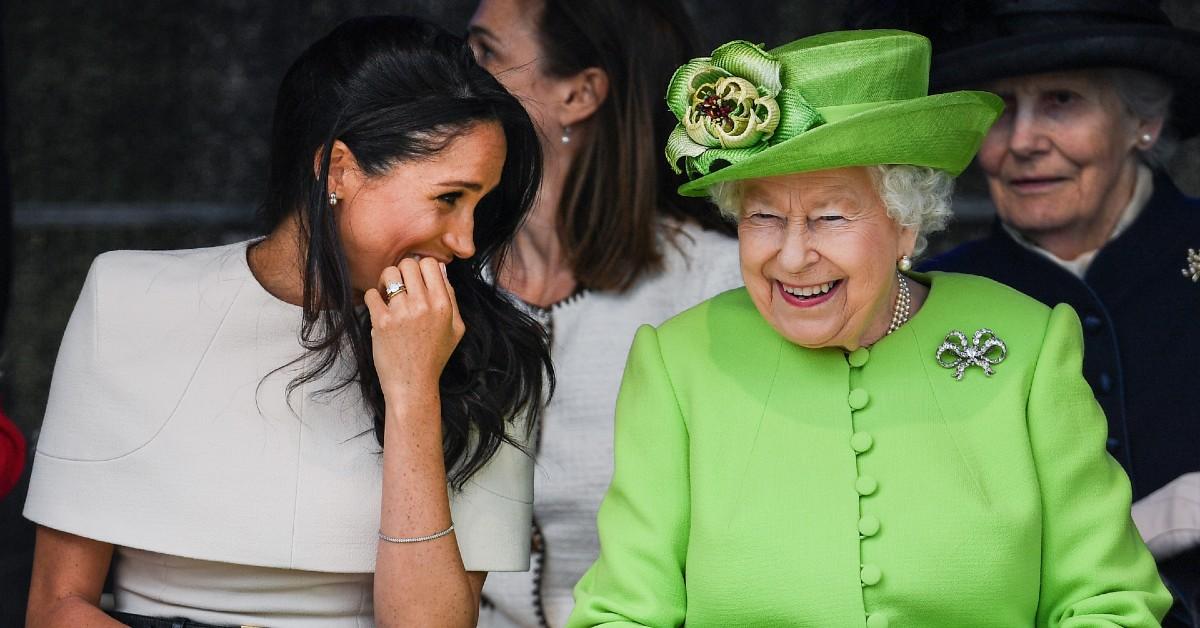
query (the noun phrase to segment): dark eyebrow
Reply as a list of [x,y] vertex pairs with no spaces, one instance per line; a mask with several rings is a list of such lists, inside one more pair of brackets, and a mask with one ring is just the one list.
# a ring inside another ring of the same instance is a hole
[[480,183],[467,181],[454,180],[436,183],[435,185],[446,187],[452,187],[465,188],[475,192],[481,191],[483,187]]

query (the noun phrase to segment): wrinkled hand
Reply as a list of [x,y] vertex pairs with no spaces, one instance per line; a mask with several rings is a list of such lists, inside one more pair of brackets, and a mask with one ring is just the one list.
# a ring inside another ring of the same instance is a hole
[[[379,288],[367,290],[364,299],[371,316],[374,363],[385,398],[404,398],[416,393],[425,393],[437,389],[441,373],[450,356],[465,332],[465,326],[459,312],[453,289],[446,274],[445,265],[433,258],[426,257],[419,261],[409,258],[402,260],[399,266],[388,267],[381,272]],[[384,285],[399,281],[405,285],[406,291],[395,295],[386,303],[382,293]]]

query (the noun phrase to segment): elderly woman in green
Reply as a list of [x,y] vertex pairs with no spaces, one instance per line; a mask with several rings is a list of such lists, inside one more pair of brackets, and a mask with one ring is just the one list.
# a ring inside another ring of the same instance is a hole
[[1155,626],[1171,600],[1130,520],[1130,483],[1105,450],[1105,419],[1081,373],[1081,332],[1075,312],[1065,305],[1052,309],[992,281],[962,274],[910,274],[911,258],[948,217],[952,178],[966,166],[1002,105],[994,95],[972,91],[926,96],[929,49],[926,39],[900,31],[858,31],[809,37],[768,52],[744,42],[730,43],[678,70],[667,98],[680,123],[666,153],[691,176],[681,194],[709,194],[738,224],[745,289],[727,292],[635,337],[617,409],[614,478],[598,515],[602,554],[578,585],[571,625],[884,627]]

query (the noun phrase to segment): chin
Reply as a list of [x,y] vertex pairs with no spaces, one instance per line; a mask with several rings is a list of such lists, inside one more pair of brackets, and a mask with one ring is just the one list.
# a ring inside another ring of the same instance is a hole
[[826,335],[815,333],[810,329],[801,329],[783,324],[779,324],[778,321],[768,321],[774,330],[791,343],[806,348],[815,349],[830,346],[830,338]]
[[1033,203],[1012,203],[1008,205],[1009,209],[998,212],[1002,221],[1019,231],[1040,232],[1057,230],[1069,225],[1070,219],[1062,210],[1064,206],[1051,200]]

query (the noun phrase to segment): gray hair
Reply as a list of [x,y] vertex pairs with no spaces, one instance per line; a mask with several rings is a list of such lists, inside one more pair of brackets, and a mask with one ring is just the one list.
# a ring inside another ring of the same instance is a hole
[[1136,120],[1151,120],[1159,118],[1164,120],[1163,129],[1158,140],[1150,149],[1138,151],[1139,158],[1149,165],[1162,167],[1167,163],[1177,147],[1178,141],[1169,130],[1169,113],[1174,94],[1174,90],[1170,84],[1160,76],[1140,70],[1125,68],[1108,68],[1100,71],[1100,75],[1114,90],[1124,106],[1128,115]]
[[[944,171],[932,168],[908,165],[878,165],[867,167],[876,190],[890,217],[900,226],[914,229],[917,234],[914,254],[922,253],[927,244],[927,236],[945,228],[952,214],[951,207],[954,179],[951,175]],[[716,183],[709,188],[709,195],[724,216],[734,221],[740,219],[742,208],[743,186],[737,181]]]

